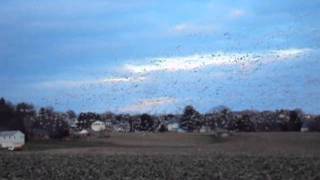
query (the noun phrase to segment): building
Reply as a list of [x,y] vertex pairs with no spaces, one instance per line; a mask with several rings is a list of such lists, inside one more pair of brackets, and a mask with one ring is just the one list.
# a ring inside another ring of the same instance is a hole
[[170,132],[174,132],[183,133],[187,132],[185,130],[181,128],[178,122],[169,122],[167,125],[167,130]]
[[125,132],[130,132],[130,124],[126,122],[120,122],[122,123],[113,124],[112,127],[112,131],[115,132],[123,132],[127,133]]
[[105,122],[105,126],[110,127],[112,127],[112,121],[108,120],[106,121]]
[[79,130],[78,135],[83,136],[88,136],[89,135],[89,131],[85,129],[84,129],[80,131]]
[[306,120],[304,121],[303,121],[300,131],[303,132],[309,132],[316,131],[320,131],[320,121],[318,120]]
[[199,130],[200,133],[210,133],[211,132],[211,128],[208,126],[203,125],[202,127],[201,125],[201,128]]
[[13,150],[18,149],[23,147],[25,143],[25,134],[20,131],[4,131],[0,132],[0,144],[1,148],[6,148],[10,150]]
[[126,132],[124,128],[122,126],[118,125],[114,125],[113,127],[113,131],[116,132]]
[[106,126],[104,122],[100,121],[96,121],[91,124],[91,129],[94,131],[99,132],[97,131],[102,131],[106,129]]
[[177,132],[179,128],[180,128],[179,123],[175,122],[172,122],[167,124],[167,128],[169,132]]

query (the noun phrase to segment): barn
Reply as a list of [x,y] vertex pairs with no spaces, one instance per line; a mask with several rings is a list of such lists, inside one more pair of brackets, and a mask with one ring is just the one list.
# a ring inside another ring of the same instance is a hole
[[7,149],[12,150],[20,148],[25,144],[25,134],[20,131],[1,131],[0,134],[0,147],[3,148],[9,148]]

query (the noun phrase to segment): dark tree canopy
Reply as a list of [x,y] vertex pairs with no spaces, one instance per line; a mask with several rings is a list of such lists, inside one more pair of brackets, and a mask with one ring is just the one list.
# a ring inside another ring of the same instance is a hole
[[101,120],[101,116],[99,114],[91,112],[86,112],[88,113],[81,113],[79,114],[77,126],[81,129],[85,129],[90,128],[91,125],[94,121]]
[[[0,130],[20,130],[27,134],[28,139],[41,134],[46,134],[51,138],[62,138],[68,136],[70,129],[74,130],[89,129],[94,121],[109,121],[113,124],[116,124],[127,129],[126,131],[134,132],[137,131],[155,131],[156,129],[161,132],[167,131],[169,122],[178,123],[181,128],[188,132],[199,131],[202,127],[214,130],[220,128],[229,130],[254,132],[255,131],[299,131],[301,127],[309,127],[311,130],[320,131],[320,116],[304,114],[302,110],[298,109],[290,110],[282,109],[274,111],[263,111],[261,112],[252,110],[234,111],[224,106],[218,106],[211,111],[205,114],[200,114],[193,106],[189,105],[185,107],[182,115],[176,114],[151,115],[146,113],[140,115],[120,114],[116,114],[109,112],[104,113],[82,112],[78,115],[73,111],[61,112],[56,111],[51,107],[41,107],[37,109],[31,104],[22,102],[15,105],[1,97],[0,100]],[[77,128],[69,127],[73,122],[77,122]]]
[[201,124],[201,120],[202,120],[200,113],[197,111],[196,110],[193,106],[189,105],[184,108],[184,110],[183,115],[182,115],[180,123],[182,128],[188,131],[192,131],[196,129],[196,128],[200,128]]
[[77,118],[77,114],[72,110],[68,110],[66,113],[69,119],[73,119]]
[[154,123],[152,118],[149,114],[143,113],[145,114],[142,114],[140,118],[141,120],[140,126],[140,130],[145,131],[151,131],[153,128],[153,123]]

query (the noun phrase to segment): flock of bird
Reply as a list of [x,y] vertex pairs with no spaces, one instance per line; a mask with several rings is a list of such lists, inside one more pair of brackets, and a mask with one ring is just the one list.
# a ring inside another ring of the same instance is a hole
[[[228,82],[235,82],[240,81],[242,82],[241,86],[256,86],[254,88],[262,90],[266,84],[262,84],[254,85],[250,82],[246,83],[244,79],[263,68],[264,60],[260,55],[251,55],[249,53],[239,57],[237,56],[232,59],[232,63],[240,65],[240,69],[233,69],[232,71],[225,73],[227,78],[221,81],[214,78],[210,79],[210,75],[216,73],[205,68],[205,63],[204,65],[187,72],[188,76],[187,80],[181,79],[173,73],[171,74],[171,78],[165,80],[161,79],[161,72],[154,75],[147,73],[143,74],[146,76],[152,76],[152,80],[141,81],[130,83],[98,83],[94,84],[90,83],[84,83],[71,89],[62,89],[53,90],[53,94],[50,95],[41,99],[42,103],[67,110],[75,107],[80,111],[92,110],[97,104],[101,104],[101,108],[105,107],[105,111],[112,109],[115,110],[113,105],[118,104],[122,106],[126,105],[127,100],[136,97],[168,97],[179,96],[177,92],[197,90],[192,94],[197,96],[191,98],[195,102],[200,102],[204,100],[219,98],[222,95],[226,95],[225,93]],[[265,45],[269,43],[270,39],[278,38],[279,36],[289,38],[289,34],[294,34],[294,28],[283,31],[279,31],[267,34],[263,37],[259,37],[254,43],[254,46]],[[226,42],[227,41],[235,42],[233,44],[240,44],[239,49],[241,52],[241,42],[236,42],[234,35],[230,32],[226,32],[222,35]],[[184,45],[178,44],[173,50],[179,53],[184,51]],[[99,79],[104,74],[88,73],[88,76],[94,79]],[[163,64],[164,59],[158,60],[157,59],[149,62],[150,64],[157,65]],[[196,38],[201,35],[192,34],[191,37]],[[212,57],[219,56],[219,54],[212,54]],[[263,89],[260,96],[265,96]],[[130,78],[130,75],[124,78]],[[206,74],[202,74],[204,70]],[[106,72],[106,74],[110,74],[110,72]]]

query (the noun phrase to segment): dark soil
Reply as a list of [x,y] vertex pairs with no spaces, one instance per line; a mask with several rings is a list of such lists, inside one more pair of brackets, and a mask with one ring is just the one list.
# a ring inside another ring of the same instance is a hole
[[210,179],[320,179],[320,134],[314,133],[239,133],[233,136],[222,139],[206,134],[177,134],[168,133],[164,134],[113,134],[107,139],[96,139],[92,138],[79,140],[59,141],[40,141],[28,143],[23,151],[14,152],[0,151],[0,179],[101,179]]

